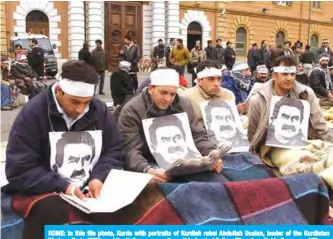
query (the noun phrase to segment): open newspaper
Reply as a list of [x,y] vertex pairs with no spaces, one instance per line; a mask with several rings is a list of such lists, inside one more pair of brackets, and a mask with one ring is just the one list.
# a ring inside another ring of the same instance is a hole
[[99,199],[93,198],[87,198],[82,200],[77,197],[64,194],[60,194],[61,197],[70,204],[88,214],[93,213],[112,213],[132,203],[138,196],[146,186],[153,177],[152,175],[144,173],[139,173],[127,171],[112,169],[105,181],[102,187]]

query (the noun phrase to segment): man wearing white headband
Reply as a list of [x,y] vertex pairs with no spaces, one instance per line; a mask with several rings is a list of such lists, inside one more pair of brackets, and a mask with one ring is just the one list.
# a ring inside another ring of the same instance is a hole
[[192,104],[197,119],[203,124],[203,120],[200,108],[200,103],[205,100],[219,100],[223,101],[227,100],[234,101],[235,97],[231,91],[227,89],[221,87],[222,72],[222,68],[219,62],[210,60],[205,60],[198,65],[197,72],[197,86],[191,88],[182,93],[182,96],[188,99]]
[[277,58],[273,69],[272,79],[266,82],[256,95],[252,96],[249,102],[248,116],[249,120],[248,131],[248,136],[251,146],[251,150],[258,153],[265,146],[264,144],[267,132],[271,105],[270,104],[272,96],[288,97],[296,99],[300,99],[307,100],[310,105],[310,121],[308,133],[308,139],[319,139],[331,142],[333,141],[333,132],[329,130],[326,124],[320,107],[318,98],[315,95],[312,89],[296,81],[296,63],[293,57],[289,56],[282,56]]
[[[123,168],[124,155],[122,137],[113,117],[104,103],[93,97],[95,85],[98,81],[96,71],[83,61],[72,60],[63,64],[61,77],[60,81],[53,84],[43,92],[36,96],[25,105],[18,115],[12,127],[7,146],[6,171],[10,190],[20,194],[26,194],[63,193],[81,198],[88,197],[98,197],[103,183],[111,169],[119,169]],[[44,209],[40,208],[39,213],[44,213]],[[85,195],[83,188],[88,189]]]
[[321,103],[329,106],[333,106],[333,85],[328,68],[328,66],[330,58],[329,54],[324,53],[319,56],[319,60],[320,66],[313,69],[313,70],[310,75],[310,85],[311,87],[314,91],[317,96],[321,99]]
[[263,83],[267,81],[268,79],[268,70],[266,66],[264,65],[258,65],[256,68],[255,75],[253,79],[251,80],[255,83]]
[[[166,175],[163,169],[156,167],[156,161],[150,152],[145,136],[142,123],[143,119],[160,117],[175,114],[186,112],[189,120],[190,127],[195,144],[200,153],[207,156],[211,151],[217,148],[216,142],[208,138],[207,134],[204,128],[196,119],[191,103],[186,99],[177,94],[177,90],[179,86],[179,74],[173,69],[157,69],[151,73],[150,77],[151,83],[147,88],[128,102],[121,111],[118,120],[118,125],[123,135],[125,143],[126,159],[126,167],[132,171],[148,173],[152,174],[156,180],[164,182],[170,180]],[[223,168],[221,159],[215,170],[219,171]]]

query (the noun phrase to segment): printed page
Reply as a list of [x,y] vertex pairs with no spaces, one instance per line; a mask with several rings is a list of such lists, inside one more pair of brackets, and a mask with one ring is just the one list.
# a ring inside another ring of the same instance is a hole
[[153,176],[149,174],[132,172],[128,171],[118,170],[113,169],[109,174],[103,185],[101,192],[100,198],[97,199],[93,198],[89,198],[82,200],[74,196],[64,195],[66,194],[61,194],[61,197],[69,203],[83,211],[87,213],[96,213],[107,212],[111,213],[116,211],[132,203],[137,197],[153,177]]

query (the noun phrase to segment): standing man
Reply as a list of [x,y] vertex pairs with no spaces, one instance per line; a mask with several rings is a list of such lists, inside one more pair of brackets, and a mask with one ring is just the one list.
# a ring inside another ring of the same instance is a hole
[[254,62],[255,66],[255,68],[260,65],[266,65],[267,68],[268,64],[268,61],[269,55],[267,47],[267,41],[265,40],[264,39],[261,43],[261,48],[256,50],[253,55]]
[[231,70],[236,60],[236,54],[234,50],[231,46],[232,46],[232,44],[229,40],[227,43],[227,47],[225,51],[225,65],[227,66],[228,70]]
[[30,46],[32,50],[31,51],[28,55],[28,63],[31,67],[37,74],[39,77],[43,77],[44,75],[44,52],[43,48],[39,45],[38,46],[38,41],[34,38],[30,39],[29,40],[29,46]]
[[222,46],[222,39],[217,39],[216,41],[216,45],[213,49],[213,60],[218,61],[221,65],[225,64],[225,50]]
[[127,61],[131,63],[131,66],[130,75],[133,82],[133,86],[135,91],[137,90],[138,86],[137,71],[138,73],[138,63],[140,59],[141,53],[138,45],[134,43],[131,37],[130,36],[126,36],[124,39],[125,46],[124,46],[123,50],[120,51],[120,55],[122,56],[124,61]]
[[102,48],[102,42],[101,40],[97,40],[95,41],[96,47],[92,52],[92,64],[94,67],[98,75],[100,80],[99,85],[99,93],[100,95],[104,95],[105,94],[103,90],[104,88],[105,71],[108,69],[108,59],[106,51]]
[[172,63],[170,61],[169,57],[172,50],[176,45],[176,41],[175,38],[171,38],[170,41],[170,43],[167,47],[166,45],[165,51],[166,61],[166,65],[168,68],[172,68]]
[[89,44],[86,42],[83,43],[83,48],[79,51],[78,55],[78,59],[83,61],[87,63],[87,64],[91,64],[91,53],[89,51]]
[[193,67],[192,78],[193,85],[195,85],[194,79],[195,80],[197,76],[196,71],[198,64],[206,59],[206,52],[201,48],[201,44],[200,40],[197,40],[195,46],[196,47],[191,50],[191,56],[190,61]]
[[330,47],[329,46],[329,41],[328,39],[324,39],[322,40],[322,44],[321,48],[318,49],[318,56],[319,56],[324,53],[328,54],[330,57],[330,64],[328,65],[333,65],[333,53]]
[[165,60],[165,46],[162,39],[159,39],[158,41],[158,45],[154,47],[153,52],[153,59],[152,59],[154,63],[156,63],[155,67],[151,70],[157,69],[160,64],[164,65],[166,63],[162,61]]
[[309,49],[311,49],[310,45],[306,45],[305,47],[305,51],[300,57],[300,62],[303,63],[304,69],[304,71],[308,77],[310,76],[313,66],[315,62],[315,54]]
[[175,69],[180,75],[184,76],[185,66],[186,65],[187,65],[190,59],[190,54],[187,48],[183,46],[183,40],[181,39],[177,39],[176,46],[178,47],[173,48],[169,57],[170,62],[171,62]]
[[206,53],[206,56],[207,60],[212,60],[214,59],[213,54],[213,42],[212,40],[208,40],[207,43],[207,47],[204,49]]

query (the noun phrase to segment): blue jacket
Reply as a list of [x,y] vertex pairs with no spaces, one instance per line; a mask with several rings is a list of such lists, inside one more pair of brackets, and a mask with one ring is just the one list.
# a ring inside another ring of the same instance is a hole
[[[68,131],[65,121],[57,110],[52,93],[51,86],[36,96],[23,107],[14,122],[9,137],[6,154],[6,176],[10,184],[4,189],[12,192],[16,192],[32,194],[37,194],[55,192],[64,192],[67,188],[69,184],[66,179],[50,169],[50,149],[48,133],[52,131],[50,123],[52,123],[53,131]],[[85,115],[72,126],[71,131],[102,130],[102,134],[103,141],[101,154],[98,161],[91,172],[90,179],[98,179],[104,181],[111,169],[122,169],[124,161],[124,149],[122,136],[113,117],[105,104],[96,98],[93,98],[88,111]]]

